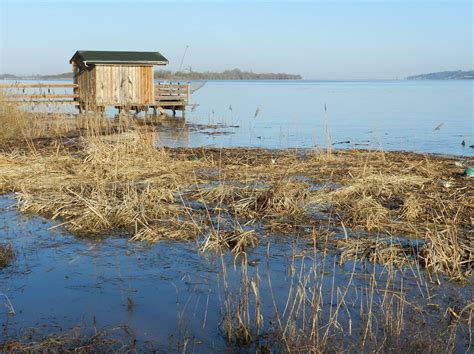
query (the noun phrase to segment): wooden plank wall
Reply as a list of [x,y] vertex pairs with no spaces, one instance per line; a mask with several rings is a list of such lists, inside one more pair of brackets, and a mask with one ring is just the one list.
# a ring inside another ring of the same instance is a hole
[[154,89],[153,66],[115,65],[96,65],[94,69],[96,73],[96,105],[101,106],[130,106],[151,105],[154,101]]
[[87,70],[79,74],[75,77],[74,82],[78,84],[79,101],[87,106],[96,106],[96,71],[94,67],[91,71]]

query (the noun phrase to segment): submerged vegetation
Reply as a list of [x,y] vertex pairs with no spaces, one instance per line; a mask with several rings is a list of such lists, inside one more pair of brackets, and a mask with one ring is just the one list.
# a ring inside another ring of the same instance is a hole
[[[128,329],[123,326],[118,328],[104,329],[96,330],[94,334],[90,335],[84,334],[82,328],[77,328],[69,333],[55,333],[42,338],[36,338],[38,333],[25,333],[25,339],[21,341],[4,341],[0,339],[0,350],[4,352],[20,352],[24,353],[41,352],[64,352],[68,353],[73,352],[130,352],[134,351],[134,341]],[[126,337],[126,342],[121,338]]]
[[[102,236],[119,233],[132,241],[155,242],[162,240],[197,240],[201,252],[209,251],[222,256],[230,249],[240,276],[239,289],[233,289],[228,277],[228,270],[222,260],[222,284],[224,290],[222,332],[229,344],[240,346],[254,345],[291,351],[355,350],[402,351],[406,348],[423,350],[430,343],[429,351],[435,351],[442,341],[443,350],[455,348],[458,334],[471,342],[473,303],[446,309],[445,330],[431,343],[429,332],[422,332],[409,318],[428,314],[431,304],[427,279],[416,276],[424,271],[430,281],[440,283],[444,278],[465,283],[473,276],[474,256],[474,186],[452,158],[406,153],[360,150],[356,151],[306,150],[273,151],[260,149],[156,148],[153,125],[123,117],[113,120],[99,116],[84,115],[74,119],[48,115],[28,114],[28,124],[20,129],[24,143],[20,145],[5,137],[0,158],[0,192],[14,194],[20,212],[38,214],[58,221],[58,225],[77,235]],[[264,314],[261,293],[273,289],[270,271],[265,281],[257,268],[249,270],[247,252],[258,245],[270,242],[272,235],[282,235],[290,241],[303,240],[308,246],[290,259],[288,290],[283,309],[274,302],[271,320]],[[407,276],[413,277],[425,303],[417,306],[407,299],[411,290],[402,281]],[[339,267],[352,264],[345,286],[334,286],[338,262]],[[357,261],[367,266],[364,286],[355,286]],[[3,125],[13,124],[12,115],[27,115],[8,109],[0,117]],[[358,343],[343,341],[344,335],[357,336]],[[350,315],[350,308],[358,306],[360,315]],[[348,291],[355,287],[356,298],[349,299]],[[326,292],[331,294],[330,303],[323,301]],[[332,269],[326,268],[328,260],[334,264]]]
[[0,269],[8,265],[10,261],[14,258],[14,253],[13,248],[9,245],[0,244]]
[[[153,133],[138,130],[116,135],[81,136],[74,140],[54,140],[51,145],[30,151],[14,151],[0,155],[1,192],[15,194],[20,211],[40,214],[58,220],[73,233],[105,235],[118,230],[128,233],[132,240],[155,242],[161,239],[178,239],[203,238],[203,249],[215,248],[210,244],[226,245],[238,252],[244,246],[238,242],[239,236],[254,243],[259,239],[252,233],[260,226],[267,230],[291,234],[298,230],[311,234],[325,224],[329,229],[342,225],[376,235],[382,234],[391,237],[399,235],[424,241],[416,259],[428,269],[445,272],[453,278],[464,279],[472,274],[473,249],[472,240],[473,201],[465,196],[474,193],[472,185],[450,159],[402,153],[387,153],[363,151],[341,151],[328,154],[323,151],[302,152],[231,149],[155,149]],[[350,242],[358,244],[366,240],[367,247],[371,247],[372,239],[352,237]],[[342,244],[335,240],[335,247]]]

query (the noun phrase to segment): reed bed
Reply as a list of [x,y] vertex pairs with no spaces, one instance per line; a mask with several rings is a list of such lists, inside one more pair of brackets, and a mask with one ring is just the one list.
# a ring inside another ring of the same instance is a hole
[[[313,248],[295,248],[290,259],[283,289],[275,290],[272,269],[267,261],[267,269],[248,267],[248,261],[245,257],[231,269],[227,269],[224,260],[221,280],[224,296],[221,304],[223,316],[221,328],[228,344],[249,350],[254,347],[263,351],[306,352],[419,352],[442,353],[460,350],[459,344],[465,341],[462,348],[472,348],[472,319],[474,303],[463,303],[454,310],[449,306],[440,311],[433,301],[430,286],[425,277],[420,276],[420,264],[401,269],[395,262],[387,262],[385,266],[367,267],[361,283],[360,274],[356,267],[359,262],[354,262],[342,273],[337,271],[336,259],[328,253],[321,254],[316,244],[325,240],[314,240]],[[385,242],[386,247],[367,252],[365,243],[359,242],[356,256],[362,255],[370,257],[397,258],[402,251],[396,243]],[[240,284],[233,286],[230,279],[240,275]],[[273,257],[271,247],[268,246],[267,257]]]
[[[431,299],[426,280],[418,275],[425,269],[435,281],[440,273],[452,280],[468,282],[473,275],[474,255],[474,185],[452,158],[409,153],[361,151],[274,151],[258,149],[156,148],[154,133],[147,126],[126,117],[116,121],[85,115],[72,122],[66,118],[52,123],[50,115],[34,115],[33,123],[21,128],[22,145],[8,137],[0,152],[0,193],[14,195],[20,212],[38,214],[58,221],[57,227],[63,227],[76,234],[97,237],[118,233],[136,242],[157,242],[164,239],[197,241],[201,252],[217,251],[222,260],[222,283],[224,292],[221,329],[228,343],[240,348],[258,344],[262,350],[270,348],[291,352],[356,351],[390,351],[403,352],[407,350],[453,351],[459,327],[472,332],[473,304],[445,310],[451,322],[433,341],[431,332],[421,330],[414,319],[426,316]],[[287,295],[283,304],[274,299],[271,271],[262,278],[258,266],[249,270],[248,251],[273,234],[285,234],[290,241],[303,238],[309,246],[293,255],[289,266]],[[98,343],[90,340],[66,343],[67,337],[50,337],[26,347],[12,342],[3,344],[5,350],[93,350]],[[230,287],[224,254],[229,249],[234,256],[234,269],[240,271],[239,289]],[[403,281],[408,272],[416,283],[411,287],[420,289],[422,305],[413,302]],[[353,265],[347,284],[336,284],[336,265]],[[270,291],[274,311],[269,315],[264,313],[262,294]],[[357,274],[356,265],[363,263],[369,271]],[[364,277],[364,286],[356,285],[357,276]],[[345,337],[358,339],[348,343]]]
[[82,328],[78,327],[70,332],[63,332],[51,334],[37,340],[38,334],[34,332],[24,335],[24,339],[17,341],[10,340],[6,341],[0,339],[0,350],[4,352],[26,353],[47,352],[61,352],[65,353],[82,352],[132,352],[136,351],[133,335],[127,327],[123,327],[96,329],[93,334],[84,334]]
[[[95,137],[83,137],[78,142],[82,150],[71,153],[58,152],[53,155],[36,154],[30,162],[23,156],[18,157],[13,168],[2,165],[7,170],[3,176],[3,188],[8,184],[11,191],[15,191],[20,211],[42,214],[53,219],[59,218],[65,227],[74,233],[85,234],[105,234],[120,230],[131,231],[136,239],[150,239],[152,223],[156,228],[155,242],[158,238],[185,238],[193,235],[185,222],[188,218],[187,208],[178,201],[178,192],[183,184],[195,182],[193,176],[187,173],[200,165],[193,162],[173,162],[164,153],[153,148],[150,142],[151,137],[144,133],[101,138]],[[187,231],[179,233],[183,228]]]
[[337,248],[341,250],[340,261],[342,265],[347,259],[364,261],[366,260],[373,263],[388,265],[393,265],[401,267],[416,257],[420,251],[416,245],[404,245],[399,241],[392,239],[368,238],[359,238],[357,239],[347,239],[335,241]]
[[[273,151],[258,149],[176,149],[156,148],[153,130],[142,122],[126,117],[114,120],[100,116],[82,115],[73,121],[62,114],[52,124],[50,115],[44,116],[34,113],[27,128],[23,128],[23,144],[5,144],[0,155],[0,193],[15,193],[20,211],[43,215],[59,221],[60,225],[77,234],[104,235],[120,232],[135,241],[155,242],[162,239],[199,239],[203,250],[227,247],[237,254],[257,243],[264,230],[268,233],[305,234],[311,239],[313,229],[322,226],[329,230],[344,225],[354,232],[366,232],[365,238],[349,237],[342,242],[331,242],[347,256],[359,258],[360,254],[349,249],[370,250],[369,260],[384,263],[403,259],[399,246],[379,243],[377,234],[388,238],[394,235],[424,240],[424,250],[413,258],[434,272],[444,272],[455,278],[464,278],[472,275],[474,208],[474,189],[471,179],[461,176],[462,171],[454,159],[410,153],[359,151]],[[233,220],[231,229],[222,229],[216,220],[223,212]],[[250,232],[247,226],[258,225],[260,231]]]

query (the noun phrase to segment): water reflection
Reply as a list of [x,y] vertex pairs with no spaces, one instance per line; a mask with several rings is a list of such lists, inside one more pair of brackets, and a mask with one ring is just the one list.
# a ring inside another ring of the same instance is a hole
[[[348,287],[343,309],[338,318],[338,326],[345,335],[339,339],[348,347],[359,338],[360,328],[364,323],[360,308],[370,297],[372,275],[376,274],[377,284],[373,293],[374,304],[379,304],[387,290],[396,291],[403,288],[403,300],[408,304],[405,317],[418,316],[417,308],[422,308],[424,321],[436,330],[445,328],[438,320],[443,318],[444,309],[454,303],[462,308],[472,299],[472,285],[444,281],[439,285],[432,283],[422,271],[396,270],[396,284],[388,286],[387,269],[367,263],[340,262],[336,254],[315,251],[310,240],[275,236],[253,249],[249,249],[246,259],[235,259],[229,252],[222,257],[215,253],[198,253],[195,241],[161,241],[154,245],[127,242],[126,238],[111,237],[101,240],[74,237],[52,223],[39,217],[27,217],[10,207],[14,201],[3,196],[0,200],[0,220],[1,242],[12,243],[17,256],[11,266],[0,270],[0,293],[5,294],[11,302],[16,314],[9,316],[4,297],[0,299],[1,340],[7,338],[17,339],[25,329],[33,328],[39,333],[46,334],[71,330],[80,324],[89,329],[93,335],[93,329],[127,324],[137,341],[138,348],[143,350],[149,344],[164,351],[175,351],[187,339],[192,341],[197,351],[222,351],[228,348],[221,327],[224,314],[225,289],[223,285],[224,280],[236,302],[240,299],[243,275],[249,279],[259,279],[261,308],[267,326],[272,322],[275,306],[283,314],[290,286],[301,289],[294,276],[304,269],[309,279],[315,276],[317,283],[305,283],[307,293],[316,289],[322,301],[320,317],[323,324],[331,317],[335,293],[340,294]],[[458,350],[465,351],[469,344],[467,332],[458,330],[456,344]]]
[[189,126],[184,118],[173,117],[164,119],[156,123],[155,145],[158,146],[181,147],[190,145],[190,131]]

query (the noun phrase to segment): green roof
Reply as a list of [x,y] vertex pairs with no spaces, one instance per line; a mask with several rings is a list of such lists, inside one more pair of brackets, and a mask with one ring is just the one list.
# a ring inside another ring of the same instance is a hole
[[75,53],[70,62],[79,60],[86,64],[137,64],[160,65],[168,64],[168,60],[159,52],[142,52],[120,51],[84,51],[80,50]]

